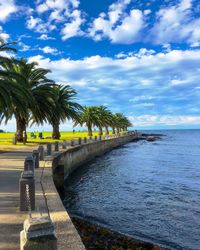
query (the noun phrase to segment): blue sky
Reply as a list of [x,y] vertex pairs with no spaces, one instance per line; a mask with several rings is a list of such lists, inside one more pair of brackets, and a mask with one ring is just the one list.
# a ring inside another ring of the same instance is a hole
[[[166,1],[153,0],[149,1],[139,0],[104,0],[100,1],[88,0],[37,0],[33,1],[11,0],[0,0],[0,35],[8,41],[18,41],[18,57],[27,57],[31,61],[38,61],[41,66],[53,70],[49,77],[60,83],[69,84],[77,90],[79,102],[84,105],[106,105],[114,112],[122,112],[128,116],[137,128],[199,128],[200,122],[200,2],[194,0]],[[10,130],[14,128],[14,119],[4,128]],[[71,123],[67,125],[62,125],[61,129],[71,129]],[[47,124],[44,129],[51,129]]]

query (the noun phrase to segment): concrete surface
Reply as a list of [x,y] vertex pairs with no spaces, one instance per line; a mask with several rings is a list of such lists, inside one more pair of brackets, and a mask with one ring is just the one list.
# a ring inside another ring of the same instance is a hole
[[[20,147],[20,150],[12,149],[14,151],[8,152],[0,153],[0,250],[18,250],[20,247],[20,232],[23,228],[23,223],[29,216],[27,212],[19,212],[19,179],[24,167],[24,159],[32,153],[33,148],[27,147],[23,147],[23,151]],[[58,238],[58,249],[84,250],[85,248],[70,218],[61,201],[53,182],[52,173],[52,161],[54,157],[46,157],[47,161],[40,161],[40,168],[35,170],[36,190],[36,211],[32,212],[32,217],[36,217],[40,215],[45,216],[49,216],[54,224],[56,234]]]
[[0,249],[5,250],[11,249],[14,250],[19,250],[19,232],[22,230],[23,222],[27,217],[27,213],[19,212],[19,194],[18,190],[19,190],[18,184],[21,173],[23,169],[23,162],[25,157],[30,154],[30,151],[16,151],[4,153],[0,153]]

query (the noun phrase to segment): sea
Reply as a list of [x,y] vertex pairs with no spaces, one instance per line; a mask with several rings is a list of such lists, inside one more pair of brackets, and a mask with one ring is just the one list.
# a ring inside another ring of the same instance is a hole
[[163,246],[168,249],[189,250],[200,250],[200,130],[163,130],[161,131],[148,131],[148,133],[159,133],[163,134],[160,140],[152,142],[142,140],[126,144],[111,151],[100,157],[98,157],[81,167],[71,174],[65,183],[65,194],[64,203],[66,208],[72,216],[82,217],[90,222],[106,227],[129,236]]

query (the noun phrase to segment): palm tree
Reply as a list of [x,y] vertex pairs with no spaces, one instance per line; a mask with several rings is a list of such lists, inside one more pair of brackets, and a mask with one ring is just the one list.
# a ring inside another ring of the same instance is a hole
[[17,52],[17,50],[9,45],[13,45],[17,43],[16,42],[12,42],[6,43],[2,37],[0,35],[0,52],[6,51],[4,52],[8,51]]
[[103,133],[103,132],[102,128],[105,127],[106,129],[106,134],[109,134],[109,130],[108,128],[112,122],[112,114],[111,112],[107,107],[103,106],[97,106],[96,109],[98,119],[98,123],[97,125],[99,128],[99,135],[102,135]]
[[125,131],[129,130],[128,129],[128,127],[134,126],[133,125],[127,117],[124,117],[122,124],[122,129]]
[[[10,43],[5,42],[3,38],[0,36],[0,52],[17,52],[17,50],[13,47],[10,45],[14,45],[17,43],[15,42],[8,42]],[[2,55],[0,55],[0,66],[1,64],[2,63],[6,61],[11,59],[9,59],[9,58]]]
[[128,118],[121,113],[117,113],[113,115],[113,131],[115,134],[115,128],[117,131],[118,134],[123,128],[123,130],[127,130],[127,127],[132,126],[131,122],[128,119]]
[[[2,116],[3,110],[7,108],[11,103],[10,97],[10,93],[12,90],[15,94],[16,99],[18,97],[17,92],[19,95],[19,90],[16,85],[4,78],[4,72],[2,76],[1,71],[0,74],[0,117]],[[3,38],[0,37],[0,52],[5,52],[9,51],[16,52],[16,49],[9,46],[15,44],[15,42],[7,43],[4,42]],[[1,55],[0,56],[0,65],[7,60],[9,60],[9,59]],[[18,102],[20,99],[21,98],[18,98]]]
[[22,98],[23,102],[23,111],[19,106],[14,97],[15,93],[11,92],[11,99],[12,105],[4,113],[4,117],[6,117],[6,120],[11,119],[14,114],[16,120],[16,124],[17,130],[16,132],[18,141],[23,141],[23,131],[25,131],[29,121],[30,113],[35,122],[41,123],[45,120],[46,116],[53,104],[52,97],[51,99],[52,91],[51,87],[54,82],[45,76],[51,71],[45,69],[36,67],[37,63],[33,62],[29,64],[26,59],[17,60],[13,59],[2,63],[3,68],[5,73],[4,78],[21,87],[21,89],[26,90],[29,94],[28,98]]
[[80,115],[79,119],[75,122],[75,126],[79,124],[82,126],[85,124],[87,126],[88,130],[88,136],[92,136],[92,127],[100,125],[99,124],[99,122],[97,112],[97,107],[95,106],[84,106]]
[[75,121],[79,120],[79,113],[82,107],[77,103],[73,101],[76,95],[77,94],[75,90],[68,85],[56,85],[52,87],[53,94],[54,96],[53,101],[54,99],[55,104],[47,118],[50,124],[52,125],[53,129],[52,138],[55,139],[60,139],[60,135],[59,128],[60,122],[64,122],[67,119],[71,119]]

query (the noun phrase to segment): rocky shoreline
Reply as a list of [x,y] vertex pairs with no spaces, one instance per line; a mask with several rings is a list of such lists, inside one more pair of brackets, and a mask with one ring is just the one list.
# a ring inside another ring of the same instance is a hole
[[153,244],[135,239],[131,237],[124,235],[99,225],[93,224],[79,217],[77,217],[71,216],[72,221],[80,235],[83,242],[87,250],[161,250],[165,249]]

